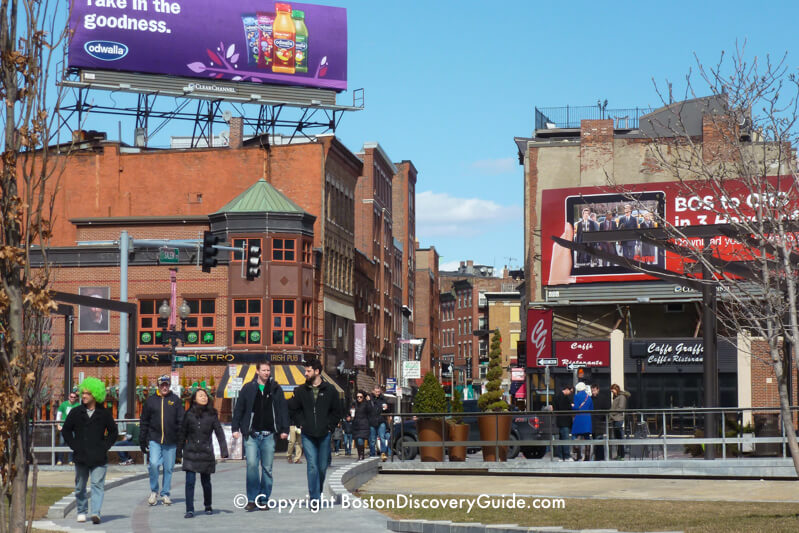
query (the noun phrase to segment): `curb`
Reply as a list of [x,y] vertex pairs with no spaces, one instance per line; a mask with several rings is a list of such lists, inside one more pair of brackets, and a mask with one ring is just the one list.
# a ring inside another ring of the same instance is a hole
[[362,461],[358,461],[338,469],[328,476],[325,482],[325,491],[333,500],[336,504],[340,504],[344,494],[351,495],[351,491],[355,490],[370,480],[378,474],[379,466],[382,462],[380,457],[374,457]]
[[[49,507],[46,517],[48,519],[64,519],[76,506],[76,500],[73,492],[72,494],[64,497]],[[144,479],[149,478],[149,472],[145,472],[133,473],[105,483],[104,490],[109,490],[127,483]],[[90,493],[90,488],[87,482],[87,492]]]
[[[615,529],[582,529],[578,530],[568,529],[558,526],[547,526],[533,527],[519,526],[515,524],[505,524],[485,525],[478,523],[457,523],[449,521],[409,520],[400,520],[388,519],[387,528],[398,533],[622,533]],[[659,533],[684,533],[677,531]]]

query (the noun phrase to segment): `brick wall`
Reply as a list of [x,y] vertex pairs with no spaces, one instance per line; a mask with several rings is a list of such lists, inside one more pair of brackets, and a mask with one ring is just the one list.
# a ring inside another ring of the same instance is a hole
[[[752,407],[774,407],[779,406],[779,395],[776,376],[770,362],[770,356],[767,342],[762,339],[752,339],[751,346],[752,355],[751,360],[752,400]],[[798,380],[797,369],[792,364],[793,398],[793,405],[796,405]]]

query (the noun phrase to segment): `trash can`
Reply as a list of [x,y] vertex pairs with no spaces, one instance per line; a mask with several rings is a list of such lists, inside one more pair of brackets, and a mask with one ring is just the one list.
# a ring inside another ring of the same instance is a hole
[[[755,437],[781,437],[779,421],[779,414],[774,413],[753,414],[754,422],[754,429]],[[778,443],[755,443],[755,456],[778,456],[781,452],[781,445]]]

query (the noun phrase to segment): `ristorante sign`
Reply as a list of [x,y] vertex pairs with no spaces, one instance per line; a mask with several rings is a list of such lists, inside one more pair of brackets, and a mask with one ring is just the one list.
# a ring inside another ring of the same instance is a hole
[[610,367],[610,341],[588,341],[576,340],[574,341],[555,341],[555,352],[559,367]]
[[[179,356],[184,364],[196,364],[200,365],[217,364],[252,363],[259,360],[267,360],[274,363],[287,364],[302,364],[307,354],[297,353],[266,352],[254,353],[233,353],[229,352],[215,353],[192,353],[180,352]],[[76,350],[73,356],[73,366],[112,366],[119,365],[119,354],[114,352],[95,350]],[[137,352],[136,357],[136,365],[167,365],[171,363],[171,357],[169,353],[147,353]],[[63,355],[53,355],[49,358],[55,363],[58,360],[62,359]]]

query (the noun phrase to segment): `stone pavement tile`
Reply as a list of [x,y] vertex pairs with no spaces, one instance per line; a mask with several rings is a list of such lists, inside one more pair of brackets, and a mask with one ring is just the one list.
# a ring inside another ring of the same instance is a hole
[[[245,493],[245,465],[243,461],[230,461],[218,464],[216,473],[212,475],[213,515],[203,514],[202,489],[198,479],[195,490],[195,518],[185,519],[185,475],[180,471],[174,471],[170,496],[173,502],[172,506],[148,506],[147,499],[150,491],[148,479],[139,479],[106,491],[102,509],[102,522],[100,526],[77,524],[74,510],[65,518],[52,520],[56,525],[69,527],[74,530],[97,532],[99,528],[119,533],[135,532],[140,533],[173,532],[181,530],[230,530],[233,523],[237,529],[263,528],[268,525],[269,530],[291,533],[311,530],[360,532],[387,532],[387,517],[370,509],[336,506],[315,512],[307,508],[307,481],[305,464],[288,464],[277,455],[273,467],[274,484],[272,498],[284,508],[261,511],[246,512],[234,506],[234,497]],[[351,462],[349,458],[334,457],[329,473]]]

